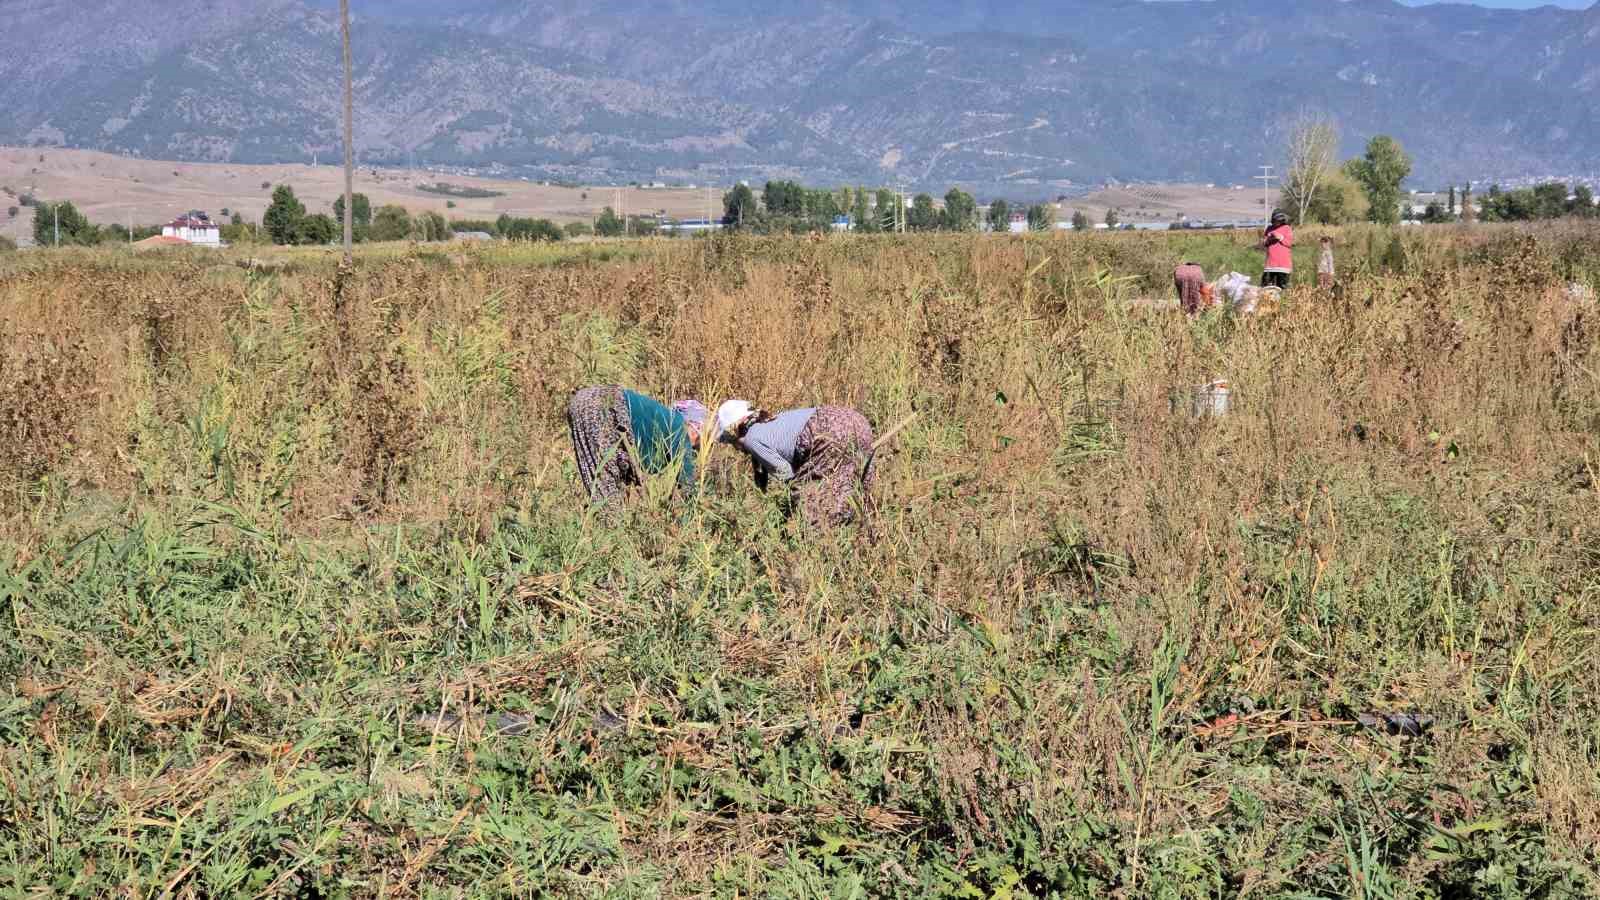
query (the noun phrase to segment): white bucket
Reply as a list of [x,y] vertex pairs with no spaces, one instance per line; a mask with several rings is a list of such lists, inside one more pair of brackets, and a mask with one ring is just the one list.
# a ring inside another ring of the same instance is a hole
[[1232,395],[1230,382],[1224,379],[1217,379],[1195,390],[1192,397],[1191,414],[1196,417],[1217,417],[1226,414],[1231,408]]

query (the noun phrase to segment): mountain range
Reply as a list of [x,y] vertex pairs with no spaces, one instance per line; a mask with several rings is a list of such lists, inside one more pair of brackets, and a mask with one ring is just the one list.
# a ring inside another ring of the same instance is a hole
[[[1247,181],[1262,163],[1281,165],[1286,125],[1304,111],[1336,118],[1349,156],[1374,133],[1394,134],[1412,154],[1419,184],[1547,174],[1589,176],[1600,171],[1600,8],[1496,10],[1464,5],[1402,6],[1386,0],[1218,0],[1158,3],[1121,0],[827,0],[807,4],[757,0],[457,0],[358,0],[353,4],[358,144],[363,162],[497,167],[547,178],[729,181],[734,178],[795,177],[809,182],[963,186],[991,193],[1039,194],[1112,180]],[[0,144],[84,147],[158,158],[271,162],[338,155],[340,32],[334,0],[6,0],[8,25],[0,40]]]

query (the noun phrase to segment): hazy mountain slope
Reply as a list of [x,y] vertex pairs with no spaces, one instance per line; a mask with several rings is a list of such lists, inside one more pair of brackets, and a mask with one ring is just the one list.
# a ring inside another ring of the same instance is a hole
[[157,4],[148,0],[3,0],[0,4],[0,109],[6,110],[0,123],[25,121],[56,105],[63,85],[98,85],[123,75],[128,69],[148,63],[168,51],[199,39],[234,31],[256,16],[284,5],[289,0],[169,0]]
[[773,108],[868,156],[899,161],[897,176],[986,181],[1103,177],[1240,178],[1282,145],[1282,125],[1301,108],[1333,113],[1344,125],[1348,154],[1376,132],[1394,133],[1416,151],[1419,177],[1437,179],[1507,172],[1600,169],[1600,105],[1591,101],[1599,65],[1590,25],[1600,9],[1511,11],[1457,5],[1408,8],[1383,0],[1222,0],[1199,3],[1146,3],[1135,0],[842,0],[811,5],[801,15],[792,3],[658,4],[630,14],[624,0],[477,0],[450,17],[456,25],[543,47],[572,49],[631,78]]
[[[1600,173],[1600,9],[1510,11],[1449,4],[1412,8],[1381,0],[1222,0],[1180,3],[1096,0],[832,0],[804,5],[763,0],[461,0],[445,5],[413,0],[355,0],[359,141],[366,159],[509,164],[574,178],[693,171],[988,187],[1145,178],[1243,181],[1262,162],[1281,162],[1282,125],[1301,109],[1332,113],[1343,125],[1348,155],[1376,132],[1395,134],[1412,150],[1419,182],[1532,173]],[[19,25],[0,34],[10,114],[0,119],[0,142],[66,144],[163,156],[269,161],[337,149],[338,47],[332,1],[177,0],[178,17],[153,0],[12,0]]]
[[[851,154],[771,115],[724,102],[612,77],[600,65],[561,51],[508,44],[493,37],[452,29],[389,26],[363,22],[356,51],[358,142],[367,158],[403,159],[409,150],[430,161],[601,167],[659,159],[664,163],[710,157],[737,161],[776,153],[798,164]],[[72,87],[41,125],[66,135],[69,143],[92,148],[130,150],[146,156],[267,161],[336,150],[339,107],[337,23],[330,15],[290,6],[256,20],[235,34],[194,43],[127,73],[113,84]]]

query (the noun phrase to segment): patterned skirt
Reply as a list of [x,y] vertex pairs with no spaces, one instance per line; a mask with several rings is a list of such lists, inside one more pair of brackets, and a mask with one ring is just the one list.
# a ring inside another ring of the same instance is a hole
[[796,440],[797,465],[793,483],[808,521],[814,527],[843,525],[854,518],[857,497],[864,508],[870,503],[870,493],[875,477],[872,461],[873,430],[864,416],[852,408],[836,406],[820,406],[802,429]]
[[570,399],[568,418],[579,476],[591,500],[607,500],[620,494],[627,486],[640,484],[640,480],[629,455],[626,438],[631,434],[631,419],[622,387],[613,385],[580,388]]

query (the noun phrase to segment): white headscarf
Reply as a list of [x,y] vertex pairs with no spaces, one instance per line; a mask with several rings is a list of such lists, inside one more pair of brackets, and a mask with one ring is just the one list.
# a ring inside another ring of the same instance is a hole
[[724,402],[719,406],[716,416],[719,430],[719,439],[731,441],[736,440],[735,430],[740,423],[752,413],[751,405],[747,400],[732,399]]

